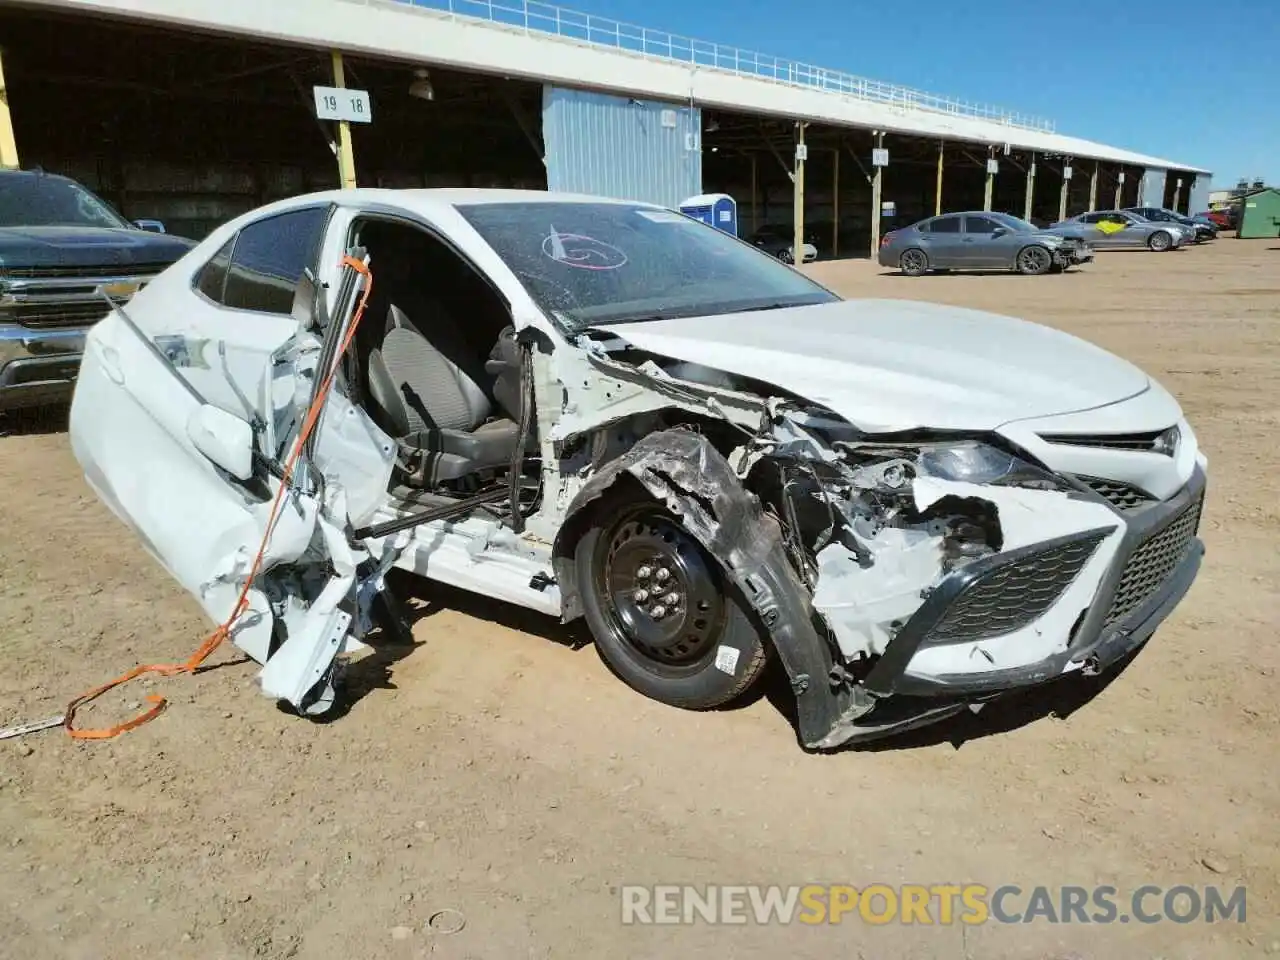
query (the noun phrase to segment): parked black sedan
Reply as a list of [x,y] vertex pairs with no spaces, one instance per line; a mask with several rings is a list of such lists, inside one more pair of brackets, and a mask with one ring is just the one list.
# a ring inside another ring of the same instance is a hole
[[1125,208],[1125,212],[1135,214],[1151,221],[1162,222],[1173,222],[1195,228],[1195,242],[1199,243],[1218,238],[1218,227],[1210,221],[1189,217],[1176,211],[1165,208],[1144,207]]

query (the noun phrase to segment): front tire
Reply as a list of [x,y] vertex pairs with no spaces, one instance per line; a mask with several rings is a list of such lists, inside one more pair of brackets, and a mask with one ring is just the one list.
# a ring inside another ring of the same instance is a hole
[[765,643],[737,592],[718,564],[666,509],[650,498],[612,495],[600,504],[575,550],[575,574],[585,616],[601,656],[614,673],[635,690],[657,701],[686,709],[703,710],[722,705],[744,693],[761,675],[767,660]]
[[919,276],[928,272],[929,268],[928,258],[924,251],[916,248],[912,248],[903,252],[900,257],[899,267],[902,273],[908,276]]
[[1045,247],[1032,244],[1020,250],[1016,258],[1016,267],[1019,273],[1026,275],[1041,275],[1046,273],[1053,267],[1053,257]]
[[1172,245],[1172,236],[1166,231],[1161,230],[1154,233],[1148,238],[1148,245],[1149,249],[1155,252],[1163,252],[1169,250]]

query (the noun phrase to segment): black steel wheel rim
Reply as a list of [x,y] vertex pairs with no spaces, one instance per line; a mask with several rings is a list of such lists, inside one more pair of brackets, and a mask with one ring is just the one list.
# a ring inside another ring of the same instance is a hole
[[699,544],[671,518],[656,510],[646,509],[627,512],[606,531],[594,559],[592,581],[610,632],[653,672],[670,675],[692,672],[711,656],[722,631],[726,610],[717,571],[708,563]]

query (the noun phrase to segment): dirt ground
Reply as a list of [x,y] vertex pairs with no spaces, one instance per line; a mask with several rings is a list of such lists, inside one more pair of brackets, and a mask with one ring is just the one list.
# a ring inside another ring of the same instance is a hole
[[[510,958],[582,957],[1065,958],[1244,958],[1280,952],[1280,700],[1276,695],[1280,514],[1275,445],[1280,429],[1280,243],[1227,240],[1165,255],[1113,253],[1069,275],[900,277],[863,262],[814,265],[812,272],[847,295],[927,299],[1020,315],[1082,335],[1137,362],[1178,394],[1210,459],[1206,565],[1189,596],[1138,657],[1111,684],[1061,684],[907,739],[831,755],[805,755],[776,696],[707,715],[682,712],[642,699],[612,677],[578,630],[429,585],[421,589],[413,648],[383,648],[355,669],[350,710],[323,726],[289,716],[257,692],[253,667],[231,655],[200,676],[132,685],[95,710],[94,721],[122,718],[149,692],[163,691],[172,705],[158,720],[114,741],[78,744],[57,729],[0,745],[0,956],[16,958]],[[208,629],[197,610],[91,496],[58,429],[1,438],[0,725],[57,714],[71,696],[137,663],[183,659]],[[853,918],[838,926],[622,926],[620,884],[800,884],[808,882],[1116,886],[1124,897],[1143,884],[1247,886],[1247,923],[872,926]]]

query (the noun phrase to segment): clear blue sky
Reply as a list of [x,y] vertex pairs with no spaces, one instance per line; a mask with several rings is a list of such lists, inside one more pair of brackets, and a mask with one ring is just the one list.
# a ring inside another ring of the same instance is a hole
[[1158,3],[1091,0],[1029,3],[1024,0],[803,0],[789,3],[761,0],[561,0],[563,6],[700,39],[727,44],[950,96],[993,104],[1054,120],[1058,131],[1213,170],[1215,186],[1232,186],[1238,177],[1259,176],[1280,183],[1280,0],[1162,0]]

